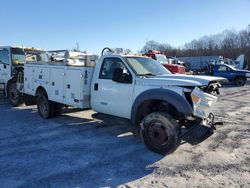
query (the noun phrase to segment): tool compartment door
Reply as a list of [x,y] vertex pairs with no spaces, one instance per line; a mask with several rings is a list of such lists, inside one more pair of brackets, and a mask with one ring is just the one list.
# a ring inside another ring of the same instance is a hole
[[83,76],[82,71],[81,69],[73,68],[67,68],[65,72],[66,72],[65,81],[65,100],[66,104],[68,104],[76,107],[83,108]]
[[51,68],[50,83],[51,85],[50,99],[57,102],[62,103],[64,102],[64,92],[65,94],[64,87],[64,67],[58,67],[54,68]]
[[29,66],[26,66],[25,64],[24,73],[24,90],[26,94],[33,95],[33,96],[35,95],[34,86],[34,74],[33,67]]
[[49,88],[50,89],[49,85],[50,75],[50,69],[48,67],[42,66],[33,66],[34,72],[34,88],[36,89],[40,86],[42,86],[46,91],[50,99],[50,92]]

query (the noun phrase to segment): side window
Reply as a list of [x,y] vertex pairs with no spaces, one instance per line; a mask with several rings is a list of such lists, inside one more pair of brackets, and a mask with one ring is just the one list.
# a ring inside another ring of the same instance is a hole
[[128,69],[125,66],[120,58],[105,58],[103,61],[103,63],[100,71],[99,78],[100,79],[112,79],[113,73],[115,69],[122,69],[123,71],[123,73],[129,73]]
[[3,64],[9,64],[9,51],[7,49],[3,48],[4,49],[0,49],[0,63]]
[[220,66],[218,66],[218,70],[219,72],[223,72],[227,71],[227,67],[222,65]]

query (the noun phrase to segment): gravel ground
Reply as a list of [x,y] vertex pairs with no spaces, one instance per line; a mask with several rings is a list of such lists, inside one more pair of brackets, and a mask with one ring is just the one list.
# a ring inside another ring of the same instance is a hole
[[24,106],[16,108],[10,106],[3,96],[0,96],[0,124],[1,128],[0,135],[0,187],[99,187],[250,187],[250,86],[249,82],[245,87],[234,87],[228,86],[222,89],[222,94],[217,105],[213,110],[218,120],[224,121],[224,125],[219,126],[216,132],[202,143],[195,145],[184,143],[172,154],[164,156],[153,153],[146,149],[140,138],[133,136],[129,123],[113,117],[98,114],[92,111],[71,112],[49,120],[44,120],[39,117],[35,106],[28,107]]

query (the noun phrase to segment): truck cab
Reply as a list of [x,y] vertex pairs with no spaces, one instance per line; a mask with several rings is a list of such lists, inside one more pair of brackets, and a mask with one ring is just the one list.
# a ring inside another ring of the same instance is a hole
[[[165,69],[155,60],[141,56],[125,55],[119,55],[114,54],[110,55],[105,55],[100,58],[94,70],[91,89],[91,107],[98,112],[106,113],[121,117],[130,119],[131,115],[131,110],[135,100],[140,94],[147,90],[160,88],[165,89],[173,89],[178,95],[183,96],[183,88],[193,87],[193,88],[197,87],[206,90],[210,85],[210,81],[213,82],[224,80],[223,78],[215,77],[210,77],[208,78],[200,76],[179,75],[175,75]],[[216,85],[213,92],[216,90]]]
[[32,48],[18,47],[7,46],[4,46],[0,47],[0,90],[4,92],[8,97],[13,99],[11,101],[17,104],[20,99],[18,90],[15,90],[16,86],[17,79],[22,77],[23,73],[23,68],[24,64],[28,61],[39,61],[40,59],[40,54],[41,50],[36,49]]
[[214,64],[216,65],[212,65],[210,73],[215,76],[218,76],[226,78],[229,81],[233,83],[237,86],[244,86],[246,82],[247,78],[250,78],[250,71],[241,69],[237,69],[227,64]]
[[4,84],[6,84],[12,77],[14,73],[13,70],[16,67],[20,66],[25,63],[25,56],[23,51],[18,48],[15,48],[8,46],[4,47],[1,47],[0,50],[0,84],[2,84],[2,88],[4,88]]
[[[218,82],[226,79],[216,77],[177,75],[173,74],[167,70],[156,61],[150,58],[134,55],[105,55],[100,58],[94,70],[91,87],[91,107],[95,111],[128,119],[130,119],[133,125],[141,130],[145,144],[150,149],[158,153],[163,153],[170,152],[177,144],[179,127],[185,126],[194,130],[197,124],[200,129],[200,123],[204,120],[208,122],[211,116],[211,107],[217,100],[216,94],[219,86]],[[170,137],[172,131],[173,135]],[[167,143],[166,139],[170,141]]]
[[148,52],[143,55],[150,57],[155,60],[159,62],[167,69],[174,74],[184,74],[186,73],[185,68],[185,66],[177,64],[177,63],[174,62],[179,60],[177,60],[169,57],[168,58],[163,54],[161,52],[153,50],[149,50]]

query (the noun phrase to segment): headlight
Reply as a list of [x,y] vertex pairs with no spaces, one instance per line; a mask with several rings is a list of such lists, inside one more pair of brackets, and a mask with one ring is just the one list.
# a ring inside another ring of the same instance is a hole
[[246,77],[250,77],[250,73],[246,73]]
[[191,93],[191,98],[194,103],[198,103],[200,101],[200,97],[197,95],[193,93]]
[[206,93],[202,91],[196,87],[192,92],[191,94],[191,98],[193,103],[194,115],[201,118],[205,118],[210,114],[211,110],[211,106],[216,102],[217,98],[217,97],[210,94]]

